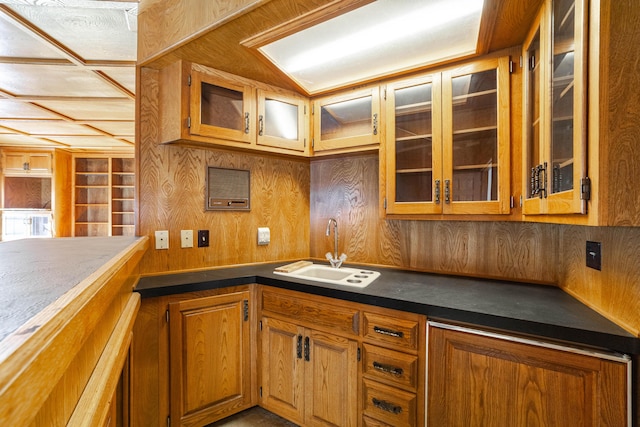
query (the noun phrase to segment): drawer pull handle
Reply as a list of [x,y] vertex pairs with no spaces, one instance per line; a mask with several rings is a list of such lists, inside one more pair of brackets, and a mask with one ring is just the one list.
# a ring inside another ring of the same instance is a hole
[[307,335],[304,340],[304,357],[305,361],[310,361],[310,339]]
[[403,369],[398,367],[395,367],[391,365],[388,365],[384,364],[374,361],[373,364],[373,368],[379,371],[392,374],[396,376],[401,376],[403,373]]
[[374,398],[373,397],[372,402],[375,407],[387,412],[389,412],[397,415],[401,413],[403,409],[399,406],[387,401]]
[[404,338],[404,333],[400,331],[396,331],[389,329],[383,328],[376,326],[374,326],[373,330],[377,333],[384,335],[400,338]]
[[297,340],[297,349],[296,354],[298,359],[301,359],[302,357],[302,339],[303,339],[302,335],[298,335]]

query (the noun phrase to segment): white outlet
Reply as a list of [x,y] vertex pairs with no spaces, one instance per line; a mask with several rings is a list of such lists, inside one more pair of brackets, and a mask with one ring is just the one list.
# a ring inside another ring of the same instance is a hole
[[193,230],[181,230],[181,248],[192,248],[193,246]]
[[267,227],[259,227],[258,230],[258,245],[268,245],[270,242],[270,229]]
[[160,250],[163,249],[168,249],[169,247],[169,235],[167,230],[163,230],[159,231],[155,231],[155,245],[156,249]]

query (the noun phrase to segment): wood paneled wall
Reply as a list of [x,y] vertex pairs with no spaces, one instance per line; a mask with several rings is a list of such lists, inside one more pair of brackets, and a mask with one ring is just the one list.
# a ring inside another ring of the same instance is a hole
[[555,250],[557,246],[558,225],[505,222],[424,221],[388,220],[380,218],[378,207],[378,157],[374,154],[365,154],[338,159],[314,160],[311,165],[311,226],[310,238],[311,256],[323,258],[326,251],[333,251],[333,236],[325,237],[325,231],[328,218],[335,217],[339,223],[340,251],[347,253],[349,261],[387,265],[436,272],[479,276],[545,283],[557,283],[558,274]]
[[[138,205],[139,217],[137,234],[151,236],[151,247],[141,263],[141,273],[150,273],[203,268],[225,265],[306,258],[309,253],[309,160],[286,158],[254,153],[157,144],[157,71],[142,69],[140,97],[140,141],[137,146],[138,176]],[[251,170],[251,211],[205,211],[205,171],[207,165],[220,167]],[[169,250],[155,250],[154,234],[155,230],[169,230]],[[180,233],[183,229],[194,230],[195,247],[182,249],[180,245]],[[257,246],[257,229],[264,226],[271,229],[271,243],[266,246]],[[197,230],[210,230],[210,247],[197,248]]]

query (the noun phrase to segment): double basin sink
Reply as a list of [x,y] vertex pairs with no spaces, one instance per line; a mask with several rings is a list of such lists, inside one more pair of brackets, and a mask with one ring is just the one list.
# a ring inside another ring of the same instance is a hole
[[340,268],[334,268],[330,266],[318,264],[310,264],[289,272],[274,271],[275,274],[301,279],[354,287],[363,288],[367,286],[380,276],[380,273],[366,269],[342,267]]

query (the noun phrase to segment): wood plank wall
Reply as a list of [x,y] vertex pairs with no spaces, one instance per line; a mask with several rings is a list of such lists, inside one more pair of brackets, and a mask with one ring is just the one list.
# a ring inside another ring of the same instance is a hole
[[[186,147],[175,145],[157,145],[157,71],[143,69],[140,96],[140,142],[137,147],[139,220],[137,235],[150,235],[151,247],[141,262],[141,274],[204,268],[225,265],[306,258],[309,253],[309,161],[305,159],[286,158],[255,153]],[[251,170],[251,211],[205,211],[205,171],[207,165],[228,168]],[[180,233],[183,229],[194,230],[194,238],[197,244],[197,230],[210,230],[210,247],[180,249]],[[155,230],[169,230],[169,250],[155,250],[154,234]],[[257,229],[264,226],[269,227],[271,232],[271,243],[266,246],[257,246]]]

